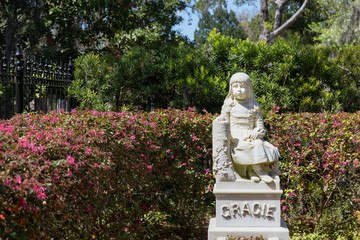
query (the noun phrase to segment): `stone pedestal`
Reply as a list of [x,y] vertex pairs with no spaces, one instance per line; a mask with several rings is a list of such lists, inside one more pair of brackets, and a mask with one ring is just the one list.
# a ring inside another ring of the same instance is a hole
[[280,197],[283,193],[280,187],[278,176],[273,183],[269,184],[262,182],[257,183],[249,180],[243,179],[232,182],[219,182],[214,185],[214,193],[216,197],[216,218],[211,219],[208,231],[208,240],[224,240],[229,237],[258,237],[262,236],[264,239],[273,240],[289,240],[289,232],[284,221],[281,218]]

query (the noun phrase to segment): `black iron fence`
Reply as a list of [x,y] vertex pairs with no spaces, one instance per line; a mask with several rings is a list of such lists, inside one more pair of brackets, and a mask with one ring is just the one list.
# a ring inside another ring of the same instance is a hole
[[73,63],[71,57],[69,63],[63,64],[61,63],[57,64],[50,61],[28,57],[24,58],[19,45],[18,44],[16,53],[12,55],[10,59],[3,57],[0,61],[0,119],[6,119],[10,118],[16,113],[39,111],[44,112],[57,109],[64,109],[68,111],[74,107],[71,99],[68,95],[66,89],[71,83],[73,76]]

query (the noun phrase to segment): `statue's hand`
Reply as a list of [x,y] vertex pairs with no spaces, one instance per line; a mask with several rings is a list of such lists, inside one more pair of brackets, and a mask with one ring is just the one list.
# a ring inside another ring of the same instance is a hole
[[256,132],[254,132],[250,134],[247,138],[248,139],[251,141],[252,140],[258,139],[260,135],[260,133]]
[[219,115],[216,119],[216,120],[221,122],[222,121],[229,121],[228,117],[225,115]]

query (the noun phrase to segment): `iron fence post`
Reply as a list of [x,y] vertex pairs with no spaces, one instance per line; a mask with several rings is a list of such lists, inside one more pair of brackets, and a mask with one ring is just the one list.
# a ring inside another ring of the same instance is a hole
[[24,107],[24,95],[23,90],[24,92],[23,83],[23,58],[22,60],[23,55],[21,51],[20,44],[17,44],[17,50],[15,56],[17,60],[16,61],[16,113],[20,113],[19,114],[23,113]]
[[[74,64],[71,56],[69,59],[68,67],[69,77],[70,83],[74,78]],[[69,95],[68,98],[68,103],[66,107],[67,107],[66,111],[70,112],[72,107],[72,99]]]

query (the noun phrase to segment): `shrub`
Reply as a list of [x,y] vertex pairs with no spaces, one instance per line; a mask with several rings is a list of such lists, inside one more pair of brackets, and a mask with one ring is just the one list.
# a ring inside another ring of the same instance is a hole
[[359,109],[360,95],[360,49],[360,44],[355,45],[346,45],[341,48],[335,59],[336,64],[341,75],[336,87],[343,90],[341,92],[342,104],[346,110],[351,111],[356,111]]
[[336,65],[330,57],[330,49],[311,46],[301,44],[298,38],[287,40],[280,38],[276,40],[273,44],[269,45],[264,42],[253,42],[249,40],[235,40],[215,32],[211,32],[209,38],[209,42],[215,59],[225,66],[225,71],[231,74],[241,71],[249,74],[252,80],[255,94],[260,105],[265,114],[270,111],[273,105],[279,106],[283,112],[318,112],[325,111],[334,112],[342,109],[341,103],[340,92],[346,87],[335,88],[334,86],[339,83],[340,74]]
[[359,233],[360,185],[359,179],[360,175],[360,134],[360,112],[352,114],[341,112],[334,114],[323,113],[319,114],[314,113],[290,114],[276,114],[276,110],[269,113],[266,121],[270,128],[269,137],[274,145],[278,147],[282,156],[280,162],[282,170],[281,181],[284,192],[282,206],[283,216],[294,235],[300,237],[311,233],[315,239],[351,239]]
[[184,108],[195,106],[200,106],[214,112],[220,108],[226,93],[227,79],[222,71],[217,71],[218,66],[214,64],[204,49],[196,49],[182,43],[177,46],[160,46],[156,49],[147,49],[143,47],[135,47],[128,50],[121,57],[105,54],[101,56],[89,53],[75,60],[75,79],[69,89],[70,94],[79,101],[82,109],[87,108],[99,110],[110,110],[119,111],[123,107],[134,110],[144,110],[149,111],[154,109],[171,107],[176,108]]
[[210,170],[210,128],[208,124],[212,117],[208,114],[199,115],[192,110],[182,111],[168,109],[155,111],[150,113],[139,112],[133,114],[124,112],[120,113],[88,111],[66,113],[62,112],[52,112],[45,115],[28,115],[18,116],[0,123],[0,200],[2,204],[0,208],[0,235],[5,238],[14,239],[29,238],[60,239],[62,235],[67,239],[87,239],[95,237],[121,239],[135,239],[177,237],[188,238],[206,235],[206,225],[204,217],[213,212],[211,188],[213,180]]
[[100,56],[90,53],[77,59],[76,63],[75,80],[70,88],[70,92],[81,104],[82,108],[88,107],[92,109],[120,111],[123,106],[133,110],[144,110],[149,111],[154,109],[171,107],[180,109],[195,106],[200,109],[206,108],[211,113],[219,112],[228,89],[228,83],[231,75],[240,71],[248,73],[253,81],[254,92],[265,114],[275,105],[281,107],[281,112],[336,112],[342,110],[352,112],[359,110],[359,78],[357,67],[359,47],[350,46],[339,52],[336,58],[332,57],[334,51],[330,48],[315,46],[303,45],[298,38],[287,40],[280,38],[270,45],[263,42],[252,42],[248,40],[233,39],[214,31],[209,34],[208,43],[196,48],[182,42],[175,46],[171,45],[163,45],[156,48],[135,47],[128,50],[121,56],[106,54]]
[[[215,209],[212,188],[214,181],[211,172],[211,122],[215,116],[205,112],[199,114],[192,108],[182,111],[171,109],[129,113],[121,112],[74,111],[66,113],[60,111],[43,114],[18,115],[8,121],[0,121],[0,220],[0,237],[11,239],[33,238],[48,239],[87,239],[91,238],[110,239],[202,239],[206,234],[209,216],[214,216]],[[284,193],[282,201],[282,215],[295,239],[308,238],[349,239],[359,235],[360,221],[360,185],[358,180],[360,173],[359,144],[360,112],[351,114],[342,112],[334,114],[324,113],[278,114],[276,108],[268,113],[266,123],[269,130],[266,138],[280,149],[281,182]]]

